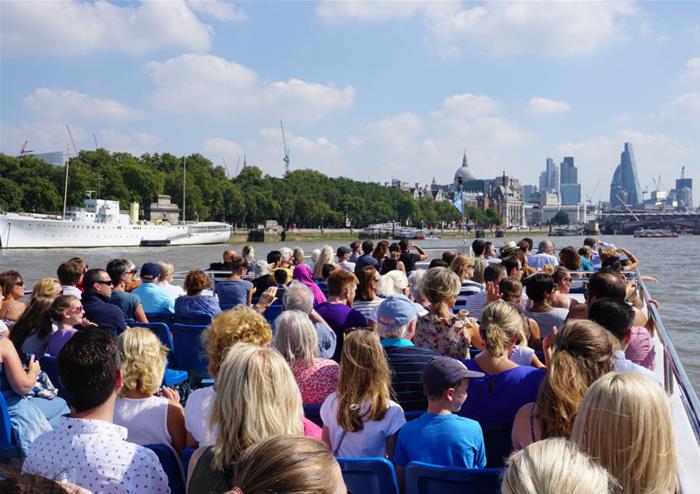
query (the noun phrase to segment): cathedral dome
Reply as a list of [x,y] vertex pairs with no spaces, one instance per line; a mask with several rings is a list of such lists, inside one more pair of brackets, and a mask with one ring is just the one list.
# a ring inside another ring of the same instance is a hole
[[462,164],[455,173],[453,183],[457,185],[460,181],[463,183],[470,181],[476,180],[476,178],[472,172],[468,165],[466,154],[466,149],[463,158]]

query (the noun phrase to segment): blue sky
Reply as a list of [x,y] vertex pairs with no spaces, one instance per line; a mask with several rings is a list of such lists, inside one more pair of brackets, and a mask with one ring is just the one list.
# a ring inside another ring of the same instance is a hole
[[313,168],[330,175],[383,182],[395,177],[411,182],[450,182],[465,147],[475,174],[484,179],[506,172],[534,184],[549,155],[557,162],[573,154],[585,195],[607,200],[610,180],[625,141],[634,144],[641,186],[653,190],[652,178],[662,174],[662,185],[672,187],[682,165],[696,182],[695,201],[699,198],[700,180],[700,2],[231,2],[200,0],[174,0],[143,2],[0,1],[1,52],[0,95],[0,151],[16,155],[26,139],[36,153],[64,149],[69,143],[64,124],[69,123],[81,149],[94,149],[93,132],[100,146],[114,151],[190,153],[201,152],[219,165],[226,162],[232,175],[241,156],[274,176],[283,172],[279,119],[284,119],[293,168]]

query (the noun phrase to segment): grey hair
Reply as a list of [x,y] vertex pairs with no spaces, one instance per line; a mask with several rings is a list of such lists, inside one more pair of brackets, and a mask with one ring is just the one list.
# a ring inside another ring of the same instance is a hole
[[270,265],[266,261],[262,260],[259,260],[255,262],[254,273],[255,279],[260,277],[271,273]]
[[283,305],[287,311],[297,310],[308,314],[313,307],[314,299],[313,293],[309,287],[297,281],[293,281],[286,289],[282,298]]
[[393,270],[381,276],[377,286],[377,293],[384,297],[391,295],[403,295],[403,290],[409,286],[408,279],[403,271]]
[[313,262],[316,262],[321,253],[321,249],[317,248],[316,248],[311,251],[310,257]]
[[538,245],[538,252],[542,253],[545,249],[550,248],[554,249],[554,243],[548,240],[542,240]]
[[405,324],[398,327],[387,327],[380,321],[377,322],[377,332],[380,338],[395,338],[408,339],[410,332],[410,327],[413,322],[417,320],[417,316],[414,316],[409,322]]
[[312,321],[309,319],[308,314],[298,310],[286,310],[276,318],[274,323],[276,330],[273,341],[273,345],[282,355],[292,368],[297,364],[304,364],[309,365],[313,363],[318,347],[318,337]]
[[287,262],[291,261],[292,255],[293,255],[293,251],[291,248],[287,247],[283,247],[279,249],[283,261]]
[[411,272],[408,277],[410,290],[410,297],[415,301],[419,303],[426,298],[423,292],[421,286],[423,277],[427,271],[424,269],[419,269]]

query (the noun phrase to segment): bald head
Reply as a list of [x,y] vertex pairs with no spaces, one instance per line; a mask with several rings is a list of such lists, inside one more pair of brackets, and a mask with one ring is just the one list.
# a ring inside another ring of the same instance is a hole
[[238,256],[236,250],[232,249],[228,249],[223,252],[223,259],[224,263],[228,263],[232,262],[233,258]]
[[611,273],[601,273],[599,272],[592,275],[589,281],[588,287],[587,298],[588,302],[592,303],[600,299],[605,298],[613,300],[617,302],[625,302],[626,290],[625,283],[617,276]]

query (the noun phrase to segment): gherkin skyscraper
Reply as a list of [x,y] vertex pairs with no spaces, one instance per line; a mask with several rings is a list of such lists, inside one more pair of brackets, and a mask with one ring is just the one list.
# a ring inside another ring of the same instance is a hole
[[632,207],[641,206],[642,202],[642,197],[636,169],[636,163],[632,146],[630,143],[624,143],[624,150],[621,154],[620,163],[615,170],[610,187],[610,204],[614,208],[623,206],[623,202]]

